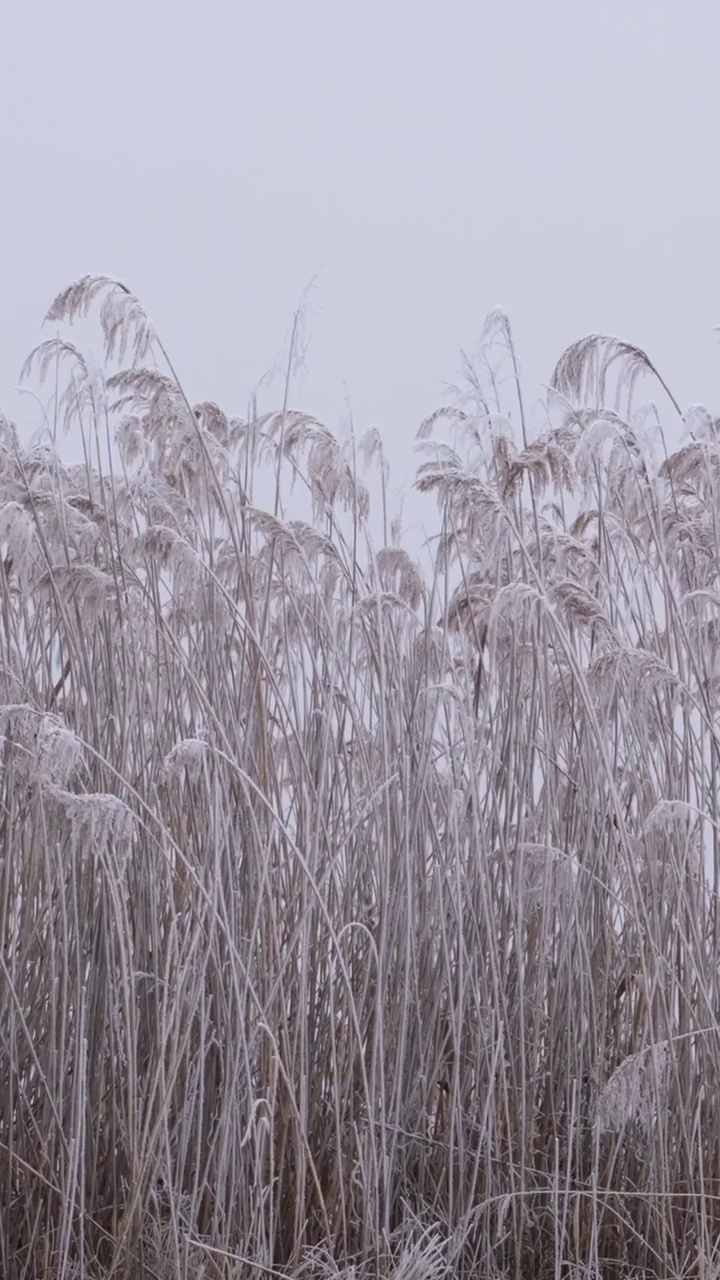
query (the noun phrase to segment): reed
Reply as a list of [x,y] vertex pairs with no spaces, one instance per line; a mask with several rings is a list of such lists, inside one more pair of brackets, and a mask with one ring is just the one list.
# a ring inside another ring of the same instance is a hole
[[[280,411],[233,419],[212,402],[191,405],[141,304],[117,281],[87,277],[57,297],[48,316],[65,334],[78,316],[98,316],[105,350],[98,367],[65,336],[41,343],[25,367],[52,391],[47,432],[26,447],[5,419],[0,426],[0,1267],[3,1277],[377,1277],[716,1277],[720,1223],[718,791],[720,423],[696,406],[684,421],[648,358],[634,346],[596,335],[573,346],[558,363],[538,430],[528,423],[509,321],[493,312],[459,394],[420,426],[417,489],[439,503],[428,569],[391,519],[382,443],[376,433],[346,442],[292,405],[292,358]],[[63,463],[62,430],[82,445],[81,465]],[[638,378],[659,403],[638,402]]]

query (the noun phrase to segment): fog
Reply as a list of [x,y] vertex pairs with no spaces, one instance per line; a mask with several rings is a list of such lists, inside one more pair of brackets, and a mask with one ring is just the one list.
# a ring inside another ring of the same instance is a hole
[[[253,388],[274,362],[309,283],[307,368],[292,398],[336,428],[351,409],[357,429],[377,424],[402,472],[417,423],[442,399],[443,383],[457,376],[460,349],[474,348],[487,310],[501,304],[512,320],[532,404],[564,346],[589,331],[611,331],[646,348],[682,404],[718,401],[720,266],[717,243],[718,12],[709,6],[610,0],[596,6],[553,0],[544,5],[452,2],[447,5],[306,3],[125,4],[120,8],[73,0],[62,6],[13,6],[5,14],[0,123],[4,178],[0,344],[0,405],[9,416],[37,427],[41,412],[15,392],[21,361],[41,335],[41,320],[56,291],[86,271],[120,276],[147,305],[192,399],[214,398],[228,411],[243,412]],[[267,408],[280,397],[271,387],[262,393]]]

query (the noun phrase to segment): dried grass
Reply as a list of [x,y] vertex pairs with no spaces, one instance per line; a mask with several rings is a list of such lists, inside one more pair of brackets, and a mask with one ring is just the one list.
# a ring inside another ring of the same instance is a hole
[[[283,410],[241,421],[210,401],[191,407],[139,302],[117,281],[86,279],[60,294],[49,315],[55,325],[99,311],[107,365],[101,370],[63,339],[39,347],[27,369],[59,380],[54,418],[85,441],[86,466],[66,468],[51,448],[22,449],[12,424],[0,423],[0,1273],[4,1277],[300,1276],[440,1280],[444,1276],[710,1276],[720,1227],[720,967],[718,744],[718,500],[713,419],[696,405],[688,421],[701,437],[656,466],[642,434],[654,415],[631,400],[638,378],[656,373],[644,353],[611,339],[586,339],[559,361],[541,436],[529,442],[511,330],[502,313],[492,315],[458,398],[423,423],[418,489],[439,499],[442,532],[429,574],[388,530],[387,467],[377,432],[358,446],[382,491],[380,550],[371,494],[354,470],[354,447],[290,406],[292,358]],[[452,447],[430,438],[444,425],[459,437]],[[309,518],[287,519],[292,491]]]

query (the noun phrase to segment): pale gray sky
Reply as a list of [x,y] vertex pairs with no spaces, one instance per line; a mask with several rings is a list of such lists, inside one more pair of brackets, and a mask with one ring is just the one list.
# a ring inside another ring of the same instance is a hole
[[3,187],[0,294],[0,406],[15,419],[34,413],[14,392],[20,362],[38,339],[44,311],[58,289],[87,271],[122,277],[143,300],[166,342],[193,399],[214,398],[228,411],[244,412],[248,391],[276,356],[302,290],[317,270],[308,373],[295,401],[337,426],[347,382],[357,428],[377,424],[398,455],[458,368],[458,348],[474,346],[487,310],[501,303],[511,316],[532,394],[567,343],[591,330],[611,331],[645,346],[684,405],[700,399],[720,410],[720,340],[710,327],[720,321],[720,239],[718,166],[720,9],[708,0],[681,5],[677,0],[532,0],[487,4],[480,0],[393,0],[274,2],[270,0],[122,0],[42,0],[4,7],[0,111]]

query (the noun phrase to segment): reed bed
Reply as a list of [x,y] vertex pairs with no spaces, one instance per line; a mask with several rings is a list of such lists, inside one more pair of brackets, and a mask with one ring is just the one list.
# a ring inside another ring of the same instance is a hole
[[[341,439],[293,405],[293,335],[280,409],[232,419],[213,402],[191,405],[140,303],[118,281],[87,277],[59,295],[48,314],[55,331],[25,366],[50,397],[47,431],[28,445],[0,420],[0,1274],[4,1277],[289,1277],[420,1280],[454,1277],[717,1277],[720,1218],[719,844],[720,423],[698,405],[684,416],[642,350],[598,334],[576,344],[557,363],[540,422],[529,426],[508,318],[493,312],[458,392],[419,428],[417,486],[438,523],[426,547],[410,547],[393,515],[380,436]],[[96,365],[71,340],[74,319],[98,320],[105,360]],[[82,445],[82,464],[63,463],[63,429]]]

